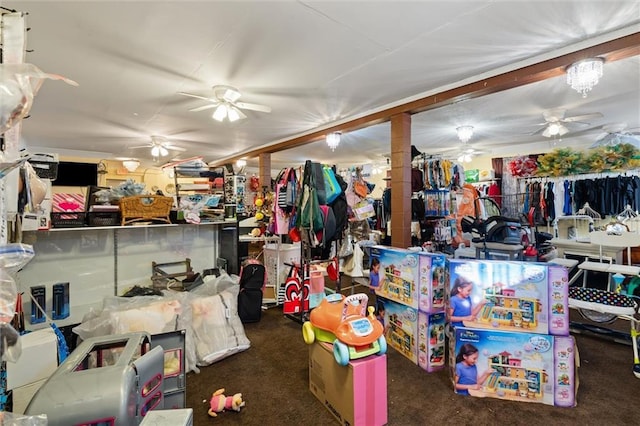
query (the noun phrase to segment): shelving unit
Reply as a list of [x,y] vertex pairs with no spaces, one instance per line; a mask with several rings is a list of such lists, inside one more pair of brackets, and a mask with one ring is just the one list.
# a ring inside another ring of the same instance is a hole
[[[238,175],[230,174],[224,176],[224,202],[227,217],[245,214],[245,202],[244,202],[246,183],[246,175]],[[234,215],[230,214],[229,210],[234,210]]]
[[218,188],[214,187],[213,182],[210,177],[199,177],[198,174],[199,169],[195,169],[191,170],[182,166],[174,168],[174,180],[176,195],[176,203],[179,208],[181,197],[190,196],[198,196],[206,202],[205,197],[209,198],[214,197],[210,202],[211,206],[205,206],[201,211],[201,215],[216,217],[221,218],[225,214],[224,205],[224,192],[222,187]]

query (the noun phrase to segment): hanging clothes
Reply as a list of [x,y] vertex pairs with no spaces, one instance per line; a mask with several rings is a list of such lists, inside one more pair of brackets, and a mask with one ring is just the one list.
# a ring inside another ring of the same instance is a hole
[[547,222],[552,222],[556,218],[555,209],[555,205],[554,182],[546,182],[544,192],[545,210],[544,217]]
[[573,209],[572,210],[573,194],[573,187],[572,182],[568,180],[564,180],[563,187],[564,187],[564,191],[563,214],[566,215],[572,215]]
[[488,188],[487,193],[488,197],[489,197],[495,201],[498,206],[498,207],[502,207],[502,200],[500,187],[494,180]]
[[527,216],[529,212],[530,198],[530,184],[526,182],[525,187],[525,191],[523,207],[523,213]]

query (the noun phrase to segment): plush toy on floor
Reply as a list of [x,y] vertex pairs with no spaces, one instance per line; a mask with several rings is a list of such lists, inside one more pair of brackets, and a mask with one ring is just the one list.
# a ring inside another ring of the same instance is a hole
[[210,408],[208,414],[213,417],[217,417],[217,414],[226,410],[233,410],[239,412],[241,408],[245,406],[245,401],[243,401],[241,393],[237,393],[232,396],[224,396],[225,389],[223,388],[214,392],[210,401]]

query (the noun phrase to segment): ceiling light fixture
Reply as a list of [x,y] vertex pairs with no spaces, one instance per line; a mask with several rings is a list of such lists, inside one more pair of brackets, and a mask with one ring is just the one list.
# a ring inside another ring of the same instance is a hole
[[135,159],[129,159],[127,160],[123,160],[121,164],[125,167],[128,172],[135,172],[135,170],[139,167],[140,163],[141,162]]
[[548,134],[551,136],[555,136],[559,134],[560,132],[560,125],[556,123],[550,123],[548,127]]
[[228,108],[227,116],[230,122],[234,122],[240,119],[240,116],[239,112],[235,107],[231,106]]
[[457,159],[458,162],[463,163],[467,163],[471,161],[472,159],[472,155],[468,153],[464,153],[460,155],[459,155]]
[[227,104],[223,103],[219,105],[218,105],[214,111],[212,118],[216,120],[217,121],[221,122],[227,117],[228,113],[228,109]]
[[572,64],[567,68],[567,82],[573,89],[582,94],[583,99],[587,97],[587,93],[595,86],[603,75],[603,69],[604,59],[596,57],[597,58],[590,58],[579,61]]
[[327,134],[326,137],[326,142],[330,149],[333,151],[337,148],[340,142],[341,138],[341,132],[332,132],[334,133]]
[[466,143],[470,140],[473,134],[474,128],[475,127],[468,125],[464,125],[466,126],[461,126],[456,128],[457,134],[461,142]]
[[151,154],[153,157],[166,156],[168,155],[168,151],[165,147],[158,145],[151,147]]

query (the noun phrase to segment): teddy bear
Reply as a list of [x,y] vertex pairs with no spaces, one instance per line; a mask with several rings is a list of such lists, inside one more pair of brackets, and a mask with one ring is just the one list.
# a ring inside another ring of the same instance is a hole
[[241,408],[245,406],[245,401],[242,400],[242,393],[237,393],[232,396],[224,396],[225,389],[223,388],[215,391],[212,395],[210,402],[210,409],[208,410],[208,414],[213,417],[217,417],[217,413],[222,412],[226,410],[233,410],[239,412]]

